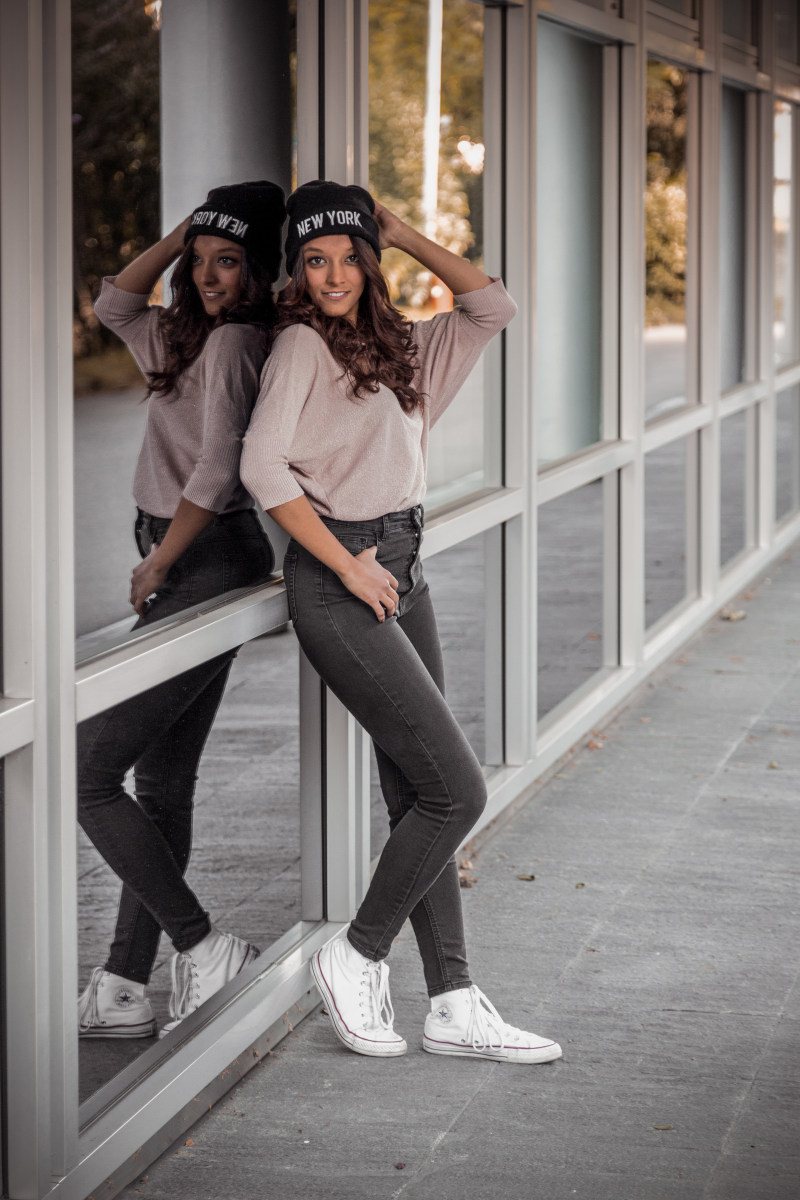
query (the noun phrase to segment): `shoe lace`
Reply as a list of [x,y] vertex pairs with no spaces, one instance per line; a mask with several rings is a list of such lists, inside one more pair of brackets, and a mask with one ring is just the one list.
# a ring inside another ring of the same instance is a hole
[[100,980],[103,974],[104,968],[100,966],[94,969],[88,986],[80,998],[78,1011],[79,1029],[85,1031],[95,1024],[99,1023],[99,1015],[97,999],[97,993]]
[[173,957],[171,963],[171,974],[172,988],[169,1004],[170,1016],[175,1020],[182,1020],[197,1006],[192,1002],[199,999],[198,974],[197,966],[190,953],[184,952]]
[[494,1006],[475,984],[470,986],[471,1011],[467,1025],[466,1037],[476,1051],[491,1049],[501,1050],[507,1039],[516,1040],[520,1032],[508,1025],[502,1019]]
[[389,1031],[393,1028],[394,1014],[388,988],[389,969],[384,962],[369,962],[365,968],[362,980],[362,1010],[366,1008],[365,1028],[381,1028]]

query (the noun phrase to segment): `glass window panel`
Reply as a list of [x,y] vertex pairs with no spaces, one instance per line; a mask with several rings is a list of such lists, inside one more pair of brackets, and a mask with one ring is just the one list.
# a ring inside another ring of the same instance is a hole
[[573,453],[601,439],[602,387],[602,192],[603,102],[602,47],[545,20],[539,20],[537,38],[537,332],[536,375],[538,415],[539,461],[545,463]]
[[752,0],[723,0],[722,8],[723,32],[730,37],[749,44],[753,43],[752,12]]
[[687,471],[687,444],[685,438],[650,452],[645,459],[645,628],[649,627],[685,599],[687,594],[686,497]]
[[145,384],[128,350],[96,319],[92,306],[104,274],[115,274],[160,236],[160,55],[157,5],[131,2],[112,5],[95,0],[72,0],[72,20],[74,297],[73,336],[75,379],[76,531],[76,625],[79,635],[129,615],[128,590],[130,571],[136,560],[131,531],[135,511],[131,497],[131,480],[143,429]]
[[[370,0],[369,99],[370,187],[380,200],[402,217],[455,252],[483,265],[484,118],[483,113],[483,9],[467,0]],[[487,409],[483,362],[478,363],[458,397],[430,435],[427,508],[436,507],[498,481],[496,465],[488,461],[489,440],[484,437],[485,420],[492,418]],[[394,303],[414,321],[452,309],[453,297],[442,283],[401,251],[387,250],[381,260]]]
[[800,384],[779,392],[776,398],[776,452],[775,507],[776,523],[800,509]]
[[775,43],[779,57],[795,63],[799,62],[798,55],[800,48],[798,42],[798,36],[800,32],[800,16],[798,9],[797,0],[776,0],[775,7]]
[[[446,697],[452,711],[480,762],[486,767],[499,766],[494,756],[487,753],[487,696],[494,686],[499,693],[499,679],[496,673],[502,671],[501,656],[487,653],[488,587],[489,557],[487,539],[500,537],[500,529],[494,529],[469,539],[424,561],[424,576],[429,585],[435,610],[444,663]],[[379,853],[388,834],[385,804],[381,795],[373,755],[372,794],[372,855]]]
[[687,336],[686,313],[687,215],[688,203],[687,136],[688,73],[684,68],[650,59],[647,69],[647,177],[645,195],[646,282],[645,331],[645,416],[649,420],[687,404]]
[[[173,724],[161,740],[151,739],[139,756],[139,804],[147,806],[170,838],[179,836],[180,767],[184,764],[189,775],[210,716],[213,722],[200,762],[194,796],[191,853],[186,880],[218,928],[242,937],[264,950],[300,919],[299,758],[299,686],[297,641],[288,629],[245,644],[234,662],[222,701],[214,719],[214,681],[199,690],[183,720]],[[95,967],[106,965],[120,898],[120,881],[81,830],[78,853],[79,980],[84,989]],[[80,1045],[80,1094],[84,1099],[154,1043],[152,1039],[82,1039]],[[129,737],[134,747],[159,698],[147,693],[93,719],[98,737],[108,737],[110,727],[99,727],[105,717],[117,722],[119,743]],[[162,935],[147,991],[159,1028],[169,1020],[171,941]],[[109,754],[94,753],[100,792],[116,774]],[[190,672],[172,683],[194,690],[197,678]],[[113,962],[121,976],[134,969],[127,959]],[[89,762],[87,745],[79,741],[81,766]],[[131,771],[125,785],[135,796],[136,782]],[[191,788],[191,780],[184,792],[184,817]],[[167,712],[176,710],[171,698]]]
[[540,506],[538,512],[538,716],[542,718],[603,666],[603,483],[600,479]]
[[786,102],[775,100],[774,115],[774,197],[773,218],[775,263],[774,280],[774,348],[776,365],[781,366],[797,358],[797,319],[796,304],[797,278],[796,247],[797,235],[795,215],[796,203],[796,168],[794,156],[795,107]]
[[734,88],[723,85],[722,95],[720,217],[720,291],[721,305],[720,316],[722,352],[721,385],[723,392],[744,380],[745,376],[746,216],[745,212],[746,194],[746,94]]
[[724,420],[721,424],[721,501],[720,562],[723,566],[739,553],[746,545],[746,527],[747,413],[740,412]]

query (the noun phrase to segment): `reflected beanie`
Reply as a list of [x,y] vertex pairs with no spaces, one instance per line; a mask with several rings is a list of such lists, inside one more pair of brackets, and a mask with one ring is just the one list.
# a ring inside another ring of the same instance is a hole
[[278,280],[281,264],[281,232],[286,213],[283,190],[274,183],[264,180],[211,188],[205,203],[193,211],[184,239],[185,243],[198,234],[224,238],[241,245],[266,267],[273,281]]
[[299,187],[290,196],[286,204],[289,218],[285,249],[287,274],[292,274],[301,246],[317,236],[344,235],[361,237],[371,245],[379,261],[381,256],[379,228],[373,216],[375,203],[368,191],[357,185],[341,185],[332,181],[314,180]]

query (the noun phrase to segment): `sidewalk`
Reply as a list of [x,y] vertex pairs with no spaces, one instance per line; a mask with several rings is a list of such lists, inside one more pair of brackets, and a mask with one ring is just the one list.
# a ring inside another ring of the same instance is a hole
[[796,1200],[800,1194],[800,990],[797,965],[800,864],[800,552],[738,602],[748,618],[733,624],[716,620],[642,691],[615,721],[573,756],[527,804],[481,842],[475,863],[476,885],[463,893],[474,978],[509,1021],[559,1039],[565,1057],[552,1065],[527,1067],[428,1056],[419,1048],[426,1003],[416,951],[406,926],[390,957],[396,1026],[410,1041],[407,1057],[381,1063],[343,1049],[317,1010],[174,1148],[123,1193],[126,1200],[562,1200]]

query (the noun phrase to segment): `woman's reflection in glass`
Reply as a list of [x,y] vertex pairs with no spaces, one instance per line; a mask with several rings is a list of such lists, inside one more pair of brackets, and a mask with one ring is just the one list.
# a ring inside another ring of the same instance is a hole
[[[257,393],[275,308],[271,289],[280,271],[280,232],[285,213],[282,189],[265,181],[216,188],[192,215],[115,277],[104,280],[96,306],[97,316],[126,343],[149,383],[147,424],[132,491],[139,510],[134,531],[142,561],[132,572],[130,599],[142,626],[228,591],[266,581],[275,563],[272,548],[238,476],[241,442]],[[169,1030],[252,961],[258,951],[242,939],[218,931],[184,878],[191,847],[193,796],[200,757],[220,702],[235,653],[235,648],[81,723],[78,730],[79,823],[123,884],[115,933],[105,965],[96,967],[78,1003],[81,1037],[145,1038],[156,1034],[156,1020],[146,992],[162,928],[174,944]],[[166,309],[148,303],[157,281],[177,258],[172,278],[173,300]],[[136,800],[124,790],[124,779],[134,768]]]

